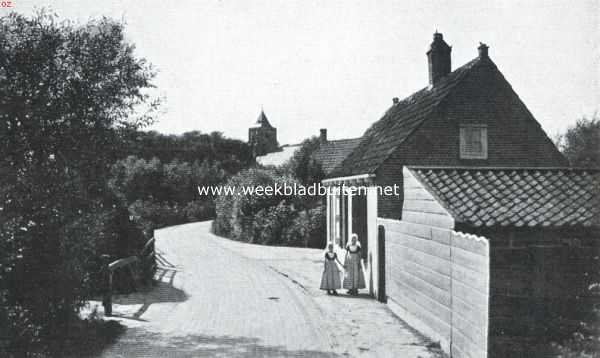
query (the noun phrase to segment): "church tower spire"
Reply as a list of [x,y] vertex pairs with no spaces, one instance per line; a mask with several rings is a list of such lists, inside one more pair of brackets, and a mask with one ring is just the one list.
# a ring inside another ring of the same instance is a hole
[[261,111],[254,125],[249,128],[249,132],[248,143],[252,149],[254,156],[261,156],[271,152],[277,151],[279,149],[279,145],[277,141],[277,129],[271,125],[263,109],[261,107]]

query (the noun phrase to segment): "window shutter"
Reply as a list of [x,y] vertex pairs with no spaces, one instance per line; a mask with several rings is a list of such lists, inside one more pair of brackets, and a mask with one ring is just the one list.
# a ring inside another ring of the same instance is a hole
[[460,128],[460,159],[487,159],[487,126],[483,125],[462,125]]

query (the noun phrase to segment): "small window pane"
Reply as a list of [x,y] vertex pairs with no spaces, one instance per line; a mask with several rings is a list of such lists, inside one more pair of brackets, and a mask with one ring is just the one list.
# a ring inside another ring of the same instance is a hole
[[487,159],[487,127],[484,125],[464,125],[460,127],[460,157],[463,159]]

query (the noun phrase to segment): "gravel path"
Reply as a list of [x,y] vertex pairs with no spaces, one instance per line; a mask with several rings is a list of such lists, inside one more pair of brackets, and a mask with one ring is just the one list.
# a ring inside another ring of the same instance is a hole
[[434,356],[425,347],[428,342],[391,313],[387,307],[363,295],[356,298],[343,295],[337,297],[329,296],[318,290],[323,251],[319,250],[251,245],[220,238],[210,233],[210,222],[203,222],[167,228],[156,232],[156,245],[160,268],[158,274],[159,284],[150,292],[115,297],[113,308],[117,320],[129,328],[115,344],[103,352],[99,357],[355,357],[382,357],[425,358]]

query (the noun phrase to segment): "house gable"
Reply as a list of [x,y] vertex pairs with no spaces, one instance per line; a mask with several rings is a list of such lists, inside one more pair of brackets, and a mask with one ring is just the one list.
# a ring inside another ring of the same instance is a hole
[[[376,168],[376,180],[379,185],[402,185],[402,167],[406,165],[459,166],[546,167],[567,166],[567,161],[550,140],[507,81],[491,60],[487,59],[478,61],[477,65],[470,67],[469,71],[428,117]],[[460,159],[460,127],[465,124],[476,124],[485,125],[487,129],[487,159]],[[381,196],[377,206],[381,217],[396,219],[401,218],[403,198],[399,196]]]
[[[375,123],[366,131],[359,145],[329,176],[345,176],[358,174],[373,173],[392,158],[403,157],[406,161],[402,164],[465,165],[540,166],[558,166],[567,165],[567,161],[557,149],[530,112],[489,57],[479,57],[449,74],[434,85],[423,89],[395,104]],[[461,159],[459,153],[460,125],[487,125],[487,159]]]
[[[454,90],[439,107],[437,116],[424,130],[429,131],[429,137],[447,136],[444,141],[436,141],[436,151],[451,154],[446,159],[445,165],[480,165],[503,166],[566,166],[568,163],[524,104],[492,60],[485,58],[480,61],[480,65],[472,68],[468,76]],[[459,149],[460,127],[465,125],[484,125],[487,129],[487,159],[482,160],[461,158]]]
[[[566,166],[568,162],[558,150],[491,60],[487,60],[472,68],[470,72],[437,109],[418,129],[383,162],[381,166],[394,165],[512,166],[544,167],[557,166]],[[460,126],[466,124],[483,125],[487,126],[487,159],[463,159],[460,155]]]

